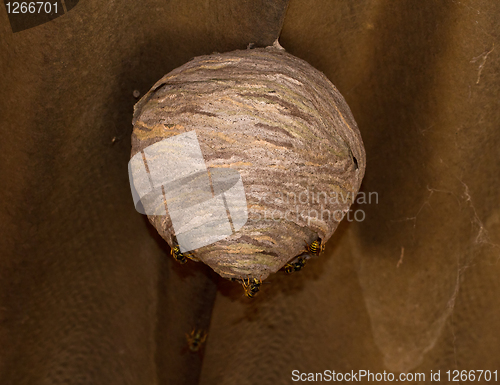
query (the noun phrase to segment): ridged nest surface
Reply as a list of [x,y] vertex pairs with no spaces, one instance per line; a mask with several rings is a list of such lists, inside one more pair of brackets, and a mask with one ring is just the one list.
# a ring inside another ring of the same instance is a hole
[[[275,46],[197,57],[166,75],[153,86],[136,105],[134,111],[132,143],[132,156],[163,139],[195,130],[207,169],[229,168],[239,172],[243,183],[248,210],[248,219],[244,226],[227,238],[191,251],[193,258],[202,261],[223,277],[239,279],[246,278],[264,279],[304,252],[306,245],[320,238],[323,245],[331,236],[355,199],[365,171],[365,153],[361,137],[355,121],[343,97],[325,75],[304,61]],[[177,243],[170,215],[148,215],[150,221],[172,248]]]

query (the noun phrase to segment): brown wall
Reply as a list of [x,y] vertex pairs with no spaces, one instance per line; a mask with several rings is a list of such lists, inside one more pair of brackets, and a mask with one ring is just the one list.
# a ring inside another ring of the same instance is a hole
[[[107,2],[81,0],[70,12],[47,23],[13,34],[4,6],[0,6],[0,232],[0,384],[289,384],[294,368],[303,372],[367,370],[382,372],[446,370],[498,369],[500,362],[500,210],[499,176],[500,172],[500,3],[494,0],[456,1],[372,1],[290,0],[285,19],[286,1],[158,0]],[[284,19],[280,42],[290,52],[323,71],[345,96],[359,125],[367,151],[367,169],[362,191],[378,193],[378,203],[357,205],[367,214],[364,222],[344,222],[328,244],[326,253],[293,276],[277,274],[253,301],[241,297],[241,287],[221,280],[201,264],[176,265],[168,255],[170,250],[133,206],[127,176],[134,89],[144,93],[163,75],[196,55],[246,48],[248,43],[267,46],[278,36]],[[184,335],[196,324],[210,329],[204,354],[188,354]]]

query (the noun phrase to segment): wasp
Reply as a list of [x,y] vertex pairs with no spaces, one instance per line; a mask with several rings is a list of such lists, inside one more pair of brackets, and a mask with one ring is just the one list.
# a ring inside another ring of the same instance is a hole
[[242,283],[245,294],[248,298],[253,298],[256,293],[260,290],[260,287],[262,283],[260,279],[252,278],[253,279],[248,278],[247,280],[243,279],[243,283]]
[[182,253],[180,250],[180,248],[178,244],[171,249],[171,254],[174,259],[181,264],[183,264],[187,262],[187,261],[186,257],[190,259],[192,255],[188,253]]
[[323,252],[325,248],[325,243],[324,245],[319,237],[317,240],[313,241],[310,245],[306,243],[306,249],[305,251],[313,255],[318,256]]
[[288,274],[299,271],[305,266],[306,260],[305,258],[302,258],[300,256],[296,262],[291,262],[286,264],[284,268],[284,271]]
[[193,329],[190,334],[186,333],[186,337],[188,344],[189,348],[192,352],[196,352],[200,349],[201,345],[205,342],[207,335],[206,331],[204,331],[200,329]]

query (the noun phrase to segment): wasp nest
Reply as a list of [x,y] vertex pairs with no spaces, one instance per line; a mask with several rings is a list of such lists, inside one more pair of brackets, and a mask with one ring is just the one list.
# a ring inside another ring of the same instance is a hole
[[[197,57],[164,76],[135,106],[133,123],[132,158],[147,161],[147,178],[169,180],[156,190],[166,212],[145,212],[159,233],[176,251],[177,256],[190,249],[188,257],[204,262],[223,277],[239,279],[249,278],[264,279],[304,252],[306,245],[318,240],[324,244],[332,235],[356,196],[365,171],[365,154],[360,134],[354,119],[343,97],[324,75],[304,61],[285,52],[279,45],[267,48],[243,50]],[[161,149],[159,143],[169,144]],[[162,158],[164,167],[158,166]]]

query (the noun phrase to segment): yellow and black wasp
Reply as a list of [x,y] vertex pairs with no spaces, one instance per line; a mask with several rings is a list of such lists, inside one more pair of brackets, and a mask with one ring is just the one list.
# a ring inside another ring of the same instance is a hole
[[306,249],[305,251],[315,256],[318,256],[324,251],[325,247],[325,243],[324,245],[319,237],[317,240],[313,241],[310,245],[306,243]]
[[196,329],[195,327],[190,334],[186,334],[186,338],[188,343],[189,349],[193,352],[197,352],[205,341],[207,336],[207,333],[201,329]]
[[242,285],[245,292],[245,295],[249,298],[253,298],[256,293],[260,290],[260,287],[262,283],[260,279],[252,278],[248,278],[247,280],[243,279]]
[[291,273],[299,271],[305,266],[306,260],[305,258],[299,257],[297,261],[288,263],[285,265],[284,270],[287,274],[291,274]]
[[189,253],[182,253],[180,249],[179,245],[175,245],[171,250],[171,254],[174,259],[181,264],[183,264],[187,262],[187,261],[186,257],[190,259],[192,255]]

